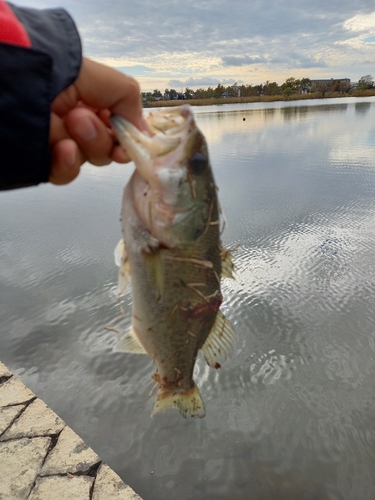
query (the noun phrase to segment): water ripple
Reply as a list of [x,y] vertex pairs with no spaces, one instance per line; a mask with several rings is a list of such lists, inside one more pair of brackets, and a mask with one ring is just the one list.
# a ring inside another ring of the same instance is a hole
[[239,246],[234,254],[236,280],[223,280],[223,311],[236,329],[236,346],[220,370],[211,370],[200,354],[193,373],[208,412],[204,420],[184,420],[173,410],[150,419],[154,397],[149,397],[154,367],[149,357],[117,353],[116,344],[131,322],[131,300],[129,291],[123,296],[123,315],[116,296],[117,270],[113,263],[113,249],[120,236],[119,217],[122,189],[133,167],[111,165],[107,170],[84,167],[79,178],[61,191],[47,186],[1,194],[0,209],[4,214],[0,242],[0,286],[2,298],[0,344],[1,359],[78,432],[142,497],[152,500],[243,499],[372,500],[375,489],[374,375],[375,359],[375,212],[374,195],[375,182],[374,127],[375,99],[346,99],[342,102],[327,100],[297,107],[293,103],[238,107],[200,109],[199,124],[206,132],[222,204],[229,222],[224,234],[226,246]]

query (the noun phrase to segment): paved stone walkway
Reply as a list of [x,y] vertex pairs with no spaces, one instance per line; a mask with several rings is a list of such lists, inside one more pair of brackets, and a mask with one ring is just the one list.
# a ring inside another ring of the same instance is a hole
[[139,496],[128,486],[105,464],[101,460],[99,456],[42,401],[32,392],[0,362],[0,500],[142,500]]

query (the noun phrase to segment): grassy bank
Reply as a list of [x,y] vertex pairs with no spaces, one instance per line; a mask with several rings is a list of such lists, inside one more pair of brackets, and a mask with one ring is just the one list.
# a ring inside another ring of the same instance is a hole
[[[268,96],[264,95],[260,96],[243,97],[237,98],[238,97],[221,98],[199,99],[192,99],[187,101],[175,100],[164,101],[162,100],[148,103],[147,107],[163,107],[178,106],[185,102],[193,106],[199,106],[225,104],[236,103],[274,102],[279,101],[292,101],[312,99],[321,99],[322,95],[320,91],[315,93],[305,94],[293,94],[289,96],[283,95],[278,95]],[[369,90],[354,90],[348,93],[342,94],[335,92],[329,92],[325,93],[324,98],[362,97],[375,96],[375,89]]]

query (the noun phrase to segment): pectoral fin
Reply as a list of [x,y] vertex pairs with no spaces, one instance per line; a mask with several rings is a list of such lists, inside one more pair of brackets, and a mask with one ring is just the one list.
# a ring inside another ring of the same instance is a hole
[[234,269],[234,265],[232,260],[232,256],[229,250],[222,248],[221,253],[222,260],[221,261],[221,277],[224,278],[230,278],[234,279],[233,273]]
[[116,246],[114,253],[114,256],[116,265],[120,267],[118,277],[118,285],[117,292],[119,296],[124,292],[130,280],[131,271],[130,270],[130,265],[124,241],[125,240],[121,239]]
[[127,334],[122,338],[117,347],[118,350],[122,352],[137,354],[147,354],[144,348],[140,343],[136,335],[132,326],[129,330]]
[[220,368],[222,362],[226,360],[229,353],[233,349],[234,335],[234,331],[232,325],[226,318],[221,311],[218,311],[215,322],[210,332],[210,333],[202,347],[201,350],[209,366],[213,368]]
[[181,393],[172,389],[167,391],[160,389],[157,395],[156,400],[152,414],[152,417],[170,408],[174,408],[178,409],[184,418],[190,417],[192,418],[197,417],[201,418],[205,416],[205,408],[198,388],[193,381],[194,386],[188,391]]

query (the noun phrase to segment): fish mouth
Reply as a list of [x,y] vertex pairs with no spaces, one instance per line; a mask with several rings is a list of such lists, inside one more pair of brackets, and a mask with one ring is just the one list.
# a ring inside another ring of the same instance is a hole
[[177,150],[182,145],[186,143],[189,135],[195,128],[193,115],[189,105],[184,105],[176,108],[162,109],[150,112],[146,118],[146,121],[149,131],[141,131],[122,117],[115,115],[110,118],[111,124],[120,143],[126,150],[131,158],[135,163],[138,170],[139,167],[149,165],[159,158],[165,158],[168,154]]
[[176,246],[177,242],[186,239],[184,235],[175,235],[186,231],[190,216],[200,209],[201,201],[192,195],[195,180],[189,177],[189,163],[190,151],[196,135],[199,131],[195,123],[190,105],[184,105],[179,107],[159,109],[147,114],[146,121],[149,130],[142,131],[121,117],[113,116],[110,120],[118,140],[135,164],[136,169],[132,177],[132,194],[135,211],[144,225],[156,239],[167,247]]

